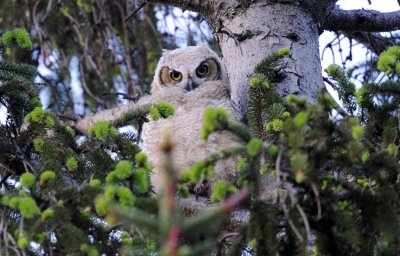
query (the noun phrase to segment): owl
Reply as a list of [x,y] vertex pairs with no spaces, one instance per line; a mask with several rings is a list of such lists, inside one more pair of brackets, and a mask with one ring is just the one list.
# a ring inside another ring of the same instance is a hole
[[[168,129],[175,147],[172,154],[178,175],[187,170],[196,162],[203,160],[211,153],[222,147],[227,148],[236,143],[234,136],[227,132],[212,134],[207,141],[203,141],[200,137],[203,121],[204,110],[208,107],[224,107],[228,112],[231,119],[238,120],[238,113],[234,104],[230,97],[228,78],[226,71],[218,55],[205,44],[172,50],[163,52],[156,69],[150,96],[158,101],[165,101],[171,103],[175,109],[175,113],[172,117],[146,123],[143,127],[143,150],[148,156],[153,166],[153,172],[151,176],[151,183],[155,192],[159,194],[164,185],[164,178],[160,145],[161,145],[163,131]],[[221,179],[233,184],[236,179],[235,163],[232,159],[220,161],[215,167],[215,178],[202,183],[202,196],[210,196],[215,181]]]

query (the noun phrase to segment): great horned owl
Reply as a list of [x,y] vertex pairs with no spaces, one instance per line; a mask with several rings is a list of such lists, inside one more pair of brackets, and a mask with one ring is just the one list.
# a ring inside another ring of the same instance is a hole
[[[188,169],[197,161],[203,160],[206,156],[222,147],[226,148],[235,143],[233,135],[226,132],[211,135],[205,143],[200,137],[202,127],[204,110],[208,107],[223,107],[227,109],[231,119],[238,120],[238,114],[234,105],[230,98],[227,73],[218,55],[205,44],[200,45],[168,51],[164,51],[156,69],[151,91],[153,98],[171,103],[175,108],[175,113],[172,117],[146,123],[143,128],[143,151],[148,155],[153,167],[153,173],[150,178],[154,189],[158,194],[163,186],[163,171],[161,167],[161,160],[160,145],[162,141],[162,132],[167,129],[171,132],[172,140],[175,145],[173,155],[176,167],[179,174]],[[225,160],[218,163],[215,169],[215,180],[222,179],[233,184],[236,178],[234,160]],[[209,196],[214,182],[210,180],[206,190],[206,195]]]

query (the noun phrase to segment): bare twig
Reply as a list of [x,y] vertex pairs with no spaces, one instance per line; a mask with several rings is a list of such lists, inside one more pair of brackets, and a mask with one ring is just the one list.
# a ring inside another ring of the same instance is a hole
[[139,98],[138,96],[134,97],[133,97],[128,94],[120,92],[105,92],[101,94],[103,95],[101,96],[114,96],[118,95],[123,96],[124,99],[126,99],[130,100],[134,102],[137,102]]
[[80,63],[80,65],[81,81],[82,86],[87,94],[99,104],[102,105],[106,104],[105,103],[103,100],[94,95],[88,87],[87,85],[83,74],[84,74],[82,63]]
[[317,215],[316,219],[317,221],[321,219],[322,217],[322,210],[320,198],[319,192],[314,182],[313,184],[312,182],[311,186],[313,190],[315,197],[315,198],[317,205]]

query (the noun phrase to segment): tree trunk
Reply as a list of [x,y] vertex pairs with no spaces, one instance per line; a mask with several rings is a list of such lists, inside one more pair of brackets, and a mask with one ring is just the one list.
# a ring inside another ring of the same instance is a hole
[[[213,17],[207,17],[208,21],[214,28],[223,56],[223,60],[229,75],[231,90],[231,96],[239,108],[242,119],[246,118],[248,95],[248,79],[254,72],[254,68],[269,52],[288,47],[292,53],[284,60],[286,78],[277,85],[277,89],[282,96],[293,94],[306,97],[311,102],[315,102],[317,94],[323,86],[318,42],[319,34],[318,27],[311,14],[306,12],[297,5],[280,3],[270,4],[260,2],[249,6],[242,12],[231,15],[232,9],[219,9],[218,24]],[[276,185],[272,176],[260,175],[257,181],[257,194],[263,198],[272,198]]]
[[245,118],[247,107],[248,81],[256,64],[260,62],[269,52],[286,47],[290,48],[292,54],[284,60],[286,65],[285,71],[286,79],[276,87],[283,97],[289,94],[295,94],[307,97],[309,101],[315,102],[316,96],[323,85],[318,43],[319,33],[317,25],[310,14],[302,10],[299,5],[278,3],[272,4],[259,2],[249,6],[245,11],[234,15],[226,15],[233,10],[219,10],[220,14],[217,25],[214,17],[208,17],[209,21],[217,32],[217,37],[223,56],[224,63],[228,71],[233,99],[238,106],[243,117]]

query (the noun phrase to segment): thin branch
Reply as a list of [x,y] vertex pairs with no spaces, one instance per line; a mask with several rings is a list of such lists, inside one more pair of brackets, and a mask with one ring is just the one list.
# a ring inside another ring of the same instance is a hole
[[315,196],[315,198],[317,205],[317,215],[316,219],[317,221],[321,219],[322,217],[322,209],[321,205],[320,196],[319,192],[314,182],[313,184],[312,182],[311,186]]
[[367,48],[374,52],[377,56],[378,55],[391,46],[395,45],[396,43],[396,37],[385,37],[381,35],[378,33],[373,33],[354,31],[343,31],[339,32],[341,33],[347,37],[352,38],[359,42]]
[[87,85],[84,76],[84,72],[82,63],[78,66],[80,66],[81,82],[82,86],[84,90],[87,94],[89,96],[94,100],[95,100],[96,103],[101,105],[105,105],[105,102],[101,99],[92,93],[92,92]]
[[123,23],[125,23],[132,17],[142,9],[147,3],[148,2],[144,2],[140,4],[139,7],[135,8],[130,14],[129,12],[129,15],[124,18]]
[[211,6],[216,4],[215,1],[209,0],[149,0],[146,2],[153,3],[157,3],[169,5],[181,8],[185,10],[188,10],[198,12],[204,14],[210,14],[210,10],[214,10]]
[[123,96],[123,99],[127,99],[133,101],[133,102],[137,102],[139,98],[138,96],[133,97],[128,94],[121,92],[104,92],[103,91],[102,96]]
[[157,98],[143,97],[136,103],[131,103],[123,105],[113,108],[104,110],[100,112],[90,115],[88,115],[70,124],[77,130],[82,133],[87,133],[88,129],[94,124],[99,121],[107,121],[112,122],[121,118],[125,112],[126,112],[139,106],[152,103],[156,103],[160,100]]
[[326,30],[339,31],[355,31],[374,32],[378,32],[391,31],[400,29],[400,11],[384,13],[372,10],[343,10],[336,6],[332,11],[327,17],[322,27],[322,28]]

